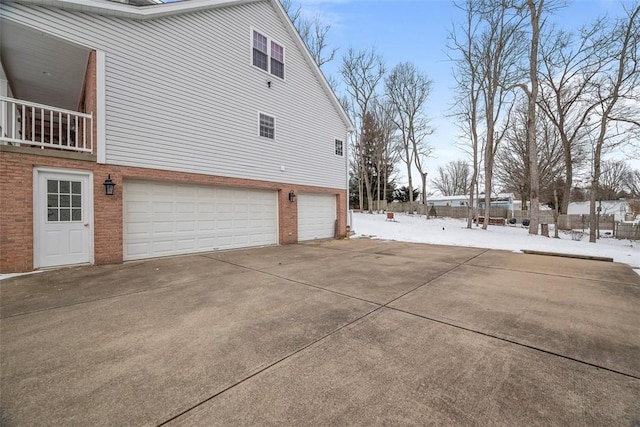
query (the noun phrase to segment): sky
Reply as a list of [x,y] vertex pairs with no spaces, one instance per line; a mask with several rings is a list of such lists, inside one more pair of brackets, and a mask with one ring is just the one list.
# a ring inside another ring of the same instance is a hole
[[[433,82],[433,90],[427,105],[427,112],[435,131],[429,140],[435,151],[428,165],[429,177],[434,177],[437,167],[453,160],[465,159],[463,152],[455,145],[459,132],[453,119],[449,117],[455,85],[452,75],[453,65],[449,58],[447,50],[447,37],[454,23],[464,19],[464,13],[455,7],[451,0],[297,0],[306,16],[319,16],[324,23],[331,26],[328,36],[330,46],[339,48],[335,60],[325,66],[325,73],[340,80],[339,71],[342,57],[351,46],[357,50],[375,48],[383,57],[389,69],[400,62],[409,61],[417,65]],[[598,16],[607,15],[614,17],[622,13],[621,3],[616,0],[575,0],[568,2],[567,7],[555,13],[551,19],[563,28],[573,30],[594,21]],[[640,159],[634,159],[629,163],[636,169],[640,169]],[[618,153],[615,159],[630,159],[625,153]],[[400,176],[400,184],[406,184],[406,172]]]

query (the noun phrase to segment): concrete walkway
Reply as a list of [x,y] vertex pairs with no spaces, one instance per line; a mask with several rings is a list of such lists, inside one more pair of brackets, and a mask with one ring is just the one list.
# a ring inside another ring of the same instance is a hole
[[640,278],[627,265],[476,249],[354,239],[204,254],[108,266],[72,268],[0,281],[0,393],[2,426],[65,425],[279,425],[638,425],[640,421]]

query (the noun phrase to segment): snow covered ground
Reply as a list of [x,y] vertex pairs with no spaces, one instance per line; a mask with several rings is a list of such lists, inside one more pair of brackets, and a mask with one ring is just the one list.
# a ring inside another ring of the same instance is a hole
[[[613,258],[617,262],[629,264],[640,275],[640,242],[632,242],[628,240],[619,240],[604,236],[595,244],[588,242],[588,235],[586,232],[581,241],[573,241],[570,232],[559,231],[560,239],[529,235],[528,229],[520,226],[489,226],[487,231],[475,226],[471,229],[466,229],[466,220],[442,218],[428,220],[423,216],[395,213],[395,221],[386,221],[386,214],[354,213],[352,215],[352,229],[357,237],[368,237],[389,240],[457,246],[473,247],[516,251],[533,250],[571,254],[607,257]],[[553,225],[550,225],[550,236],[553,236]]]

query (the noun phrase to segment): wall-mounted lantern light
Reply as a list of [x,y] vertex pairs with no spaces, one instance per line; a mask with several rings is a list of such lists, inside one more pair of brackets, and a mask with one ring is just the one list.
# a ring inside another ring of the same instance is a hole
[[293,190],[292,189],[289,193],[288,197],[290,202],[295,202],[296,198],[296,196]]
[[111,196],[114,194],[114,190],[116,185],[112,180],[110,177],[110,173],[107,179],[105,180],[103,184],[105,188],[105,194],[109,196]]

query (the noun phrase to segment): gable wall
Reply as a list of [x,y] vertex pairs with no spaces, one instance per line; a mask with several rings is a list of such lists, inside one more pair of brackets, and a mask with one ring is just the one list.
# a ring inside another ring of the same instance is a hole
[[[270,4],[264,1],[220,9],[198,12],[145,21],[116,18],[10,3],[1,5],[4,17],[85,46],[104,51],[106,55],[106,161],[111,164],[336,188],[346,188],[346,158],[334,155],[334,138],[346,139],[346,127],[303,56]],[[251,32],[252,27],[285,46],[285,82],[251,65]],[[276,141],[258,137],[258,110],[276,117]]]

